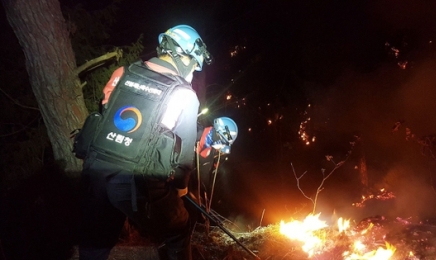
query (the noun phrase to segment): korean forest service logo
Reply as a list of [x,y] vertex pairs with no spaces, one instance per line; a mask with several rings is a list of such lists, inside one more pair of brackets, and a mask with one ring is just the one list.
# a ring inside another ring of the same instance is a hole
[[140,126],[142,122],[142,116],[140,112],[136,107],[130,106],[123,106],[115,113],[114,118],[114,123],[117,129],[129,133],[131,133],[137,130]]

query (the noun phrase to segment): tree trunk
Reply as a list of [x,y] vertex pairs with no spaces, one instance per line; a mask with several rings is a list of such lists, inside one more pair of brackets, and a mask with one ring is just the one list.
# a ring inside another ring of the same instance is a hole
[[55,160],[61,163],[67,173],[79,173],[81,168],[81,161],[75,158],[72,152],[72,141],[70,137],[70,132],[75,129],[80,128],[88,113],[85,105],[78,75],[74,73],[76,63],[65,21],[61,12],[59,0],[1,0],[3,4],[8,20],[18,39],[26,57],[26,66],[33,92],[37,100],[51,142]]

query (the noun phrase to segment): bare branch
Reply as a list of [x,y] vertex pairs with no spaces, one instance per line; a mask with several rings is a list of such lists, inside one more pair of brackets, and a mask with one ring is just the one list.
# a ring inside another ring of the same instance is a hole
[[[291,165],[295,179],[297,180],[297,186],[300,191],[304,197],[308,199],[312,202],[313,206],[312,214],[315,214],[317,203],[317,202],[319,195],[324,188],[324,184],[327,179],[339,168],[347,161],[351,154],[356,142],[350,142],[351,147],[350,151],[347,152],[346,157],[344,160],[339,162],[340,163],[335,163],[332,156],[330,155],[326,155],[326,160],[331,162],[335,166],[334,167],[326,176],[325,173],[325,169],[321,169],[322,174],[323,178],[321,182],[316,191],[314,199],[308,196],[307,196],[300,186],[300,180],[307,172],[307,171],[302,174],[298,177],[296,173],[293,165],[291,162]],[[359,140],[359,137],[356,136],[356,140]]]
[[300,184],[300,180],[307,172],[307,171],[303,173],[303,174],[298,177],[297,176],[295,170],[295,169],[292,163],[291,162],[291,166],[295,177],[297,181],[297,186],[300,191],[304,197],[305,197],[310,200],[313,204],[315,203],[313,199],[306,195],[302,189],[301,190]]
[[20,129],[10,133],[5,134],[1,134],[0,137],[6,137],[14,135],[22,132],[28,129],[30,126],[31,125],[37,120],[41,119],[41,116],[37,117],[36,117],[30,122],[26,125]]
[[86,63],[76,68],[74,72],[78,75],[83,72],[86,71],[91,70],[104,64],[104,62],[113,58],[115,58],[117,61],[122,57],[123,53],[122,49],[117,48],[112,52],[110,52],[103,55],[99,57],[86,62]]
[[26,109],[30,109],[34,110],[39,111],[39,108],[31,107],[24,105],[23,105],[9,95],[3,90],[0,87],[0,91],[9,99],[15,104],[21,107]]

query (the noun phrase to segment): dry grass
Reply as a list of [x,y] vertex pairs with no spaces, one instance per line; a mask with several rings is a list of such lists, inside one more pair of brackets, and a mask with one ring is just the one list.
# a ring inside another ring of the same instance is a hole
[[[385,241],[397,248],[391,260],[436,260],[436,226],[431,224],[413,223],[396,220],[388,220],[382,217],[373,217],[362,220],[345,233],[340,233],[336,228],[328,227],[318,231],[318,235],[324,238],[324,243],[310,259],[302,249],[302,243],[288,238],[279,232],[280,224],[275,224],[258,228],[250,232],[233,232],[227,228],[235,238],[262,260],[304,260],[308,259],[325,260],[344,260],[343,253],[351,248],[354,241],[358,240],[363,242],[369,250],[375,250],[379,247],[385,247]],[[255,258],[217,226],[211,226],[208,233],[205,225],[197,224],[193,233],[192,244],[193,260],[244,260]],[[139,237],[131,229],[133,233],[128,240],[126,235],[124,240],[112,250],[109,260],[124,259],[128,260],[145,259],[151,260],[158,259],[156,247]],[[71,260],[78,259],[76,252]],[[363,229],[368,232],[362,233]]]
[[[318,235],[324,238],[324,243],[311,258],[302,249],[302,243],[288,238],[279,232],[280,225],[276,224],[258,228],[251,232],[243,233],[232,233],[244,246],[253,252],[262,260],[289,260],[320,259],[339,260],[344,259],[343,253],[351,249],[354,242],[358,240],[363,242],[369,251],[375,250],[380,247],[385,248],[387,242],[397,248],[391,260],[432,260],[436,259],[436,226],[422,223],[404,223],[399,221],[376,217],[363,220],[346,232],[340,233],[336,228],[328,227],[318,231]],[[194,234],[192,242],[194,260],[237,260],[254,259],[250,254],[234,241],[218,227],[211,227],[208,236],[204,230],[204,226],[198,225]],[[362,233],[363,229],[368,232]]]

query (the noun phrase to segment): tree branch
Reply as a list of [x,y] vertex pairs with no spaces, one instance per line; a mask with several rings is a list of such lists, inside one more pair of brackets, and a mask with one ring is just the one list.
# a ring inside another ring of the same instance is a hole
[[308,172],[306,171],[298,177],[297,176],[296,171],[295,173],[295,169],[292,162],[291,165],[293,172],[295,179],[296,177],[297,182],[297,186],[300,191],[304,197],[305,197],[310,200],[311,200],[312,204],[315,204],[314,200],[312,198],[305,194],[305,192],[301,189],[300,184],[300,179]]
[[26,125],[20,129],[10,133],[4,134],[0,134],[0,137],[6,137],[14,135],[19,133],[23,131],[28,129],[30,125],[31,125],[37,120],[41,119],[41,116],[37,117],[36,117],[30,122]]
[[26,109],[30,109],[38,111],[40,111],[39,108],[31,107],[24,105],[23,105],[9,95],[3,90],[0,87],[0,91],[9,99],[15,104],[21,107]]
[[[314,198],[311,197],[307,195],[306,194],[300,186],[300,181],[302,178],[307,172],[307,171],[302,174],[298,177],[296,173],[293,164],[291,163],[292,170],[295,178],[297,182],[297,187],[305,198],[309,199],[312,203],[313,205],[312,214],[315,214],[318,198],[320,193],[324,188],[324,184],[327,179],[339,168],[347,161],[350,156],[355,145],[355,140],[354,142],[350,142],[351,148],[347,153],[345,158],[344,160],[339,162],[340,163],[335,163],[332,156],[326,154],[326,158],[328,162],[329,161],[333,163],[334,167],[326,176],[325,173],[325,169],[321,169],[322,174],[323,178],[320,184],[316,190],[316,192]],[[359,140],[361,139],[359,137],[355,136],[356,140]]]
[[122,49],[117,48],[112,52],[110,52],[103,55],[99,57],[86,62],[86,63],[76,68],[74,72],[78,75],[83,72],[86,71],[91,70],[102,65],[107,60],[114,58],[118,61],[122,57],[123,53]]

